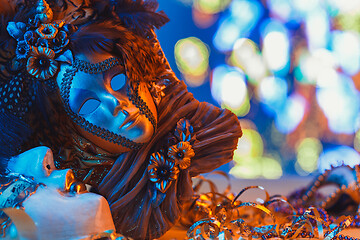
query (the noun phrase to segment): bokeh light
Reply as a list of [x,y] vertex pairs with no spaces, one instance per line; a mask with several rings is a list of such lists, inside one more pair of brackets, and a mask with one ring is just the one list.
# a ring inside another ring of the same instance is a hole
[[319,164],[318,168],[321,173],[322,173],[326,170],[331,169],[332,166],[336,166],[347,165],[353,167],[358,164],[360,164],[360,157],[359,153],[354,150],[353,148],[346,146],[339,146],[329,149],[326,150],[320,155],[319,160]]
[[271,76],[271,77],[264,78],[260,83],[259,87],[258,88],[258,94],[260,101],[264,104],[266,108],[265,107],[266,111],[268,109],[270,114],[274,114],[284,108],[284,105],[286,101],[288,88],[287,83],[284,79],[276,77]]
[[[194,38],[184,38],[184,33],[178,35],[180,40],[176,45],[175,57],[178,68],[189,85],[196,87],[191,89],[197,99],[210,89],[211,96],[202,98],[206,101],[211,101],[221,107],[229,109],[238,116],[244,130],[244,134],[239,143],[234,155],[234,163],[230,171],[233,176],[244,178],[277,178],[285,174],[293,174],[304,175],[315,174],[341,162],[353,164],[358,162],[360,149],[360,27],[360,0],[178,0],[190,9],[196,26],[190,31],[191,26],[187,23],[186,28]],[[178,26],[184,26],[181,19]]]
[[275,120],[275,124],[279,131],[283,133],[290,133],[294,131],[302,120],[304,116],[306,109],[306,101],[302,96],[297,94],[294,94],[289,97],[286,100],[284,107],[279,111],[277,113]]
[[243,37],[247,35],[253,29],[260,18],[262,16],[263,10],[259,2],[255,1],[243,0],[233,0],[230,5],[228,13],[220,20],[220,25],[217,31],[214,36],[213,43],[216,48],[220,51],[224,51],[224,52],[232,50],[234,44],[239,37]]
[[322,145],[320,141],[318,139],[314,138],[307,138],[300,140],[297,146],[296,145],[297,156],[297,160],[296,164],[298,164],[302,171],[298,172],[303,176],[303,172],[307,174],[311,173],[317,170],[319,157],[322,151]]
[[194,7],[198,10],[204,13],[209,14],[214,14],[219,12],[223,10],[230,4],[231,0],[194,0]]
[[243,137],[238,140],[238,146],[234,153],[234,160],[235,164],[230,171],[230,174],[237,177],[244,178],[256,178],[260,177],[270,179],[276,179],[281,177],[283,173],[282,168],[280,161],[273,157],[263,155],[264,151],[264,145],[263,140],[259,133],[256,129],[251,129],[254,125],[252,122],[244,121],[240,123],[242,123],[243,129]]
[[280,73],[284,74],[288,73],[286,68],[285,71],[281,71],[288,65],[289,59],[289,49],[290,45],[286,28],[278,21],[271,20],[263,24],[263,32],[262,30],[263,40],[262,52],[265,61],[269,69],[276,73]]
[[268,73],[268,70],[256,44],[252,40],[245,38],[240,38],[235,42],[232,53],[230,57],[230,64],[231,64],[240,68],[245,72],[248,77],[250,83],[254,84],[258,84],[262,78],[266,77]]
[[205,44],[199,39],[194,37],[190,37],[188,38],[179,40],[176,44],[174,49],[176,62],[179,69],[182,73],[184,75],[185,79],[190,86],[197,86],[202,85],[204,81],[208,70],[209,60],[209,51]]
[[351,76],[357,73],[360,69],[360,38],[358,33],[354,32],[344,31],[345,32],[337,31],[332,32],[332,47],[335,57],[338,59],[340,66],[344,72]]
[[256,130],[250,129],[243,129],[243,137],[238,140],[238,146],[236,150],[234,151],[235,161],[240,161],[240,162],[245,158],[256,158],[262,156],[263,152],[263,141],[260,135]]
[[250,109],[250,105],[247,87],[246,83],[245,74],[238,68],[222,65],[215,68],[212,73],[211,90],[213,96],[216,101],[222,106],[232,111],[239,116],[244,116],[248,113]]
[[328,84],[318,88],[316,92],[317,100],[321,108],[326,116],[328,120],[329,127],[333,132],[338,133],[343,133],[352,134],[356,132],[359,127],[358,121],[360,108],[359,101],[359,94],[354,85],[352,81],[348,76],[341,74],[335,74],[334,79],[330,78],[328,80]]

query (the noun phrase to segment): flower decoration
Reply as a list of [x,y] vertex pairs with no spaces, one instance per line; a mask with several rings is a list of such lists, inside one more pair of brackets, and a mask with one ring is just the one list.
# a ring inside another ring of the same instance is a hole
[[33,31],[27,31],[24,35],[24,40],[30,45],[35,45],[36,41],[35,35]]
[[55,38],[56,34],[58,33],[58,29],[53,25],[55,24],[48,23],[46,24],[41,24],[39,28],[37,30],[36,28],[36,33],[41,37],[39,38],[47,39],[51,39]]
[[21,39],[21,37],[23,37],[26,26],[26,24],[21,22],[9,22],[7,28],[7,30],[10,36],[17,40]]
[[61,52],[64,47],[69,43],[69,39],[67,37],[67,33],[64,31],[59,31],[55,38],[53,39],[52,40],[53,49],[55,53],[57,53]]
[[24,41],[19,41],[17,45],[16,52],[17,58],[19,59],[23,59],[27,57],[29,53],[30,49],[30,47],[27,43],[27,42],[23,40]]
[[193,128],[190,124],[190,122],[189,120],[182,118],[184,119],[180,119],[177,123],[177,126],[175,130],[175,135],[179,141],[188,142],[190,142],[192,139]]
[[163,158],[165,157],[158,152],[157,153],[153,153],[150,158],[150,163],[148,167],[148,171],[149,177],[151,182],[155,183],[155,188],[162,193],[165,193],[171,185],[171,182],[177,179],[179,171],[177,167],[175,166],[175,162],[169,161],[170,160]]
[[183,170],[188,168],[190,166],[191,162],[191,158],[195,156],[194,149],[193,151],[192,147],[189,142],[182,142],[184,141],[180,142],[176,145],[171,146],[168,151],[168,157],[172,159],[178,164],[179,164],[179,168]]
[[49,47],[49,43],[47,39],[45,39],[39,38],[37,41],[36,46],[39,47],[47,48]]
[[28,73],[38,79],[45,80],[49,79],[55,75],[58,69],[58,63],[53,58],[55,57],[55,53],[52,49],[41,47],[32,47],[31,57],[28,59],[27,64],[27,69]]

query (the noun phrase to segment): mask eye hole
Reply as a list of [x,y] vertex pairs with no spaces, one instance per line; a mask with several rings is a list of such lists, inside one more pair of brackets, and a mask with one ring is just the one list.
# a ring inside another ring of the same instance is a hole
[[115,76],[111,79],[111,80],[110,84],[113,91],[118,91],[124,87],[126,83],[126,78],[125,74],[119,74]]
[[80,108],[78,113],[81,115],[84,115],[89,114],[95,111],[99,106],[100,105],[100,101],[98,99],[90,98],[91,99],[87,99]]

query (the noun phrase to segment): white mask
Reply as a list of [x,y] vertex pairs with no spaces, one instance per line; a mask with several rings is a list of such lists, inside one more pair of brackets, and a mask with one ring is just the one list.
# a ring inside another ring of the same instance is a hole
[[[13,221],[18,230],[16,235],[21,239],[25,239],[31,236],[36,237],[36,239],[82,239],[92,235],[115,229],[111,215],[109,206],[105,198],[97,194],[87,192],[80,194],[74,194],[66,193],[65,190],[69,189],[69,185],[74,181],[72,170],[56,170],[54,164],[52,151],[46,147],[36,147],[9,160],[8,169],[13,173],[21,174],[27,177],[33,177],[36,182],[45,184],[47,186],[41,186],[22,203],[25,213],[31,218],[34,223],[36,228],[33,233],[29,233],[29,228],[24,232],[25,214],[22,220],[16,218],[16,212],[12,211],[5,211]],[[15,227],[11,226],[9,232],[13,234]]]

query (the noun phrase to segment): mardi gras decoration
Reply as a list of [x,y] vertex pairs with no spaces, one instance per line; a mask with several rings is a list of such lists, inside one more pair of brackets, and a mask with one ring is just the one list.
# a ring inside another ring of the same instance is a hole
[[[154,31],[169,20],[163,12],[156,12],[158,5],[156,1],[109,0],[13,0],[1,2],[0,35],[0,160],[0,170],[4,179],[1,191],[7,191],[6,183],[24,182],[24,187],[18,190],[20,196],[26,188],[30,194],[25,195],[18,203],[26,208],[26,202],[30,202],[51,183],[33,175],[24,160],[18,169],[11,167],[18,154],[39,146],[47,146],[53,151],[53,162],[39,161],[39,166],[30,165],[47,176],[51,176],[61,169],[70,169],[75,180],[65,186],[65,192],[84,192],[85,188],[91,192],[102,195],[108,201],[117,233],[137,239],[150,239],[159,237],[178,221],[182,204],[193,195],[191,177],[210,171],[231,160],[241,132],[237,117],[227,110],[222,110],[207,103],[200,103],[188,92],[184,83],[176,78],[161,50]],[[53,195],[43,194],[45,198]]]
[[[219,192],[214,182],[201,176],[195,187],[194,198],[184,205],[183,214],[181,218],[181,223],[188,228],[187,239],[249,239],[253,238],[266,239],[300,239],[304,238],[333,240],[340,239],[346,239],[357,240],[360,225],[359,204],[360,193],[358,187],[359,165],[352,169],[348,166],[343,166],[330,169],[320,176],[307,188],[295,192],[288,197],[280,195],[270,195],[262,186],[247,186],[236,195],[231,192],[230,178],[224,172],[213,172],[227,177],[228,186],[224,192]],[[253,201],[242,201],[243,193],[250,191],[260,191],[260,197]],[[334,183],[340,188],[333,193],[327,194],[318,192],[321,187]],[[203,183],[209,183],[211,191],[203,193],[198,190]]]

